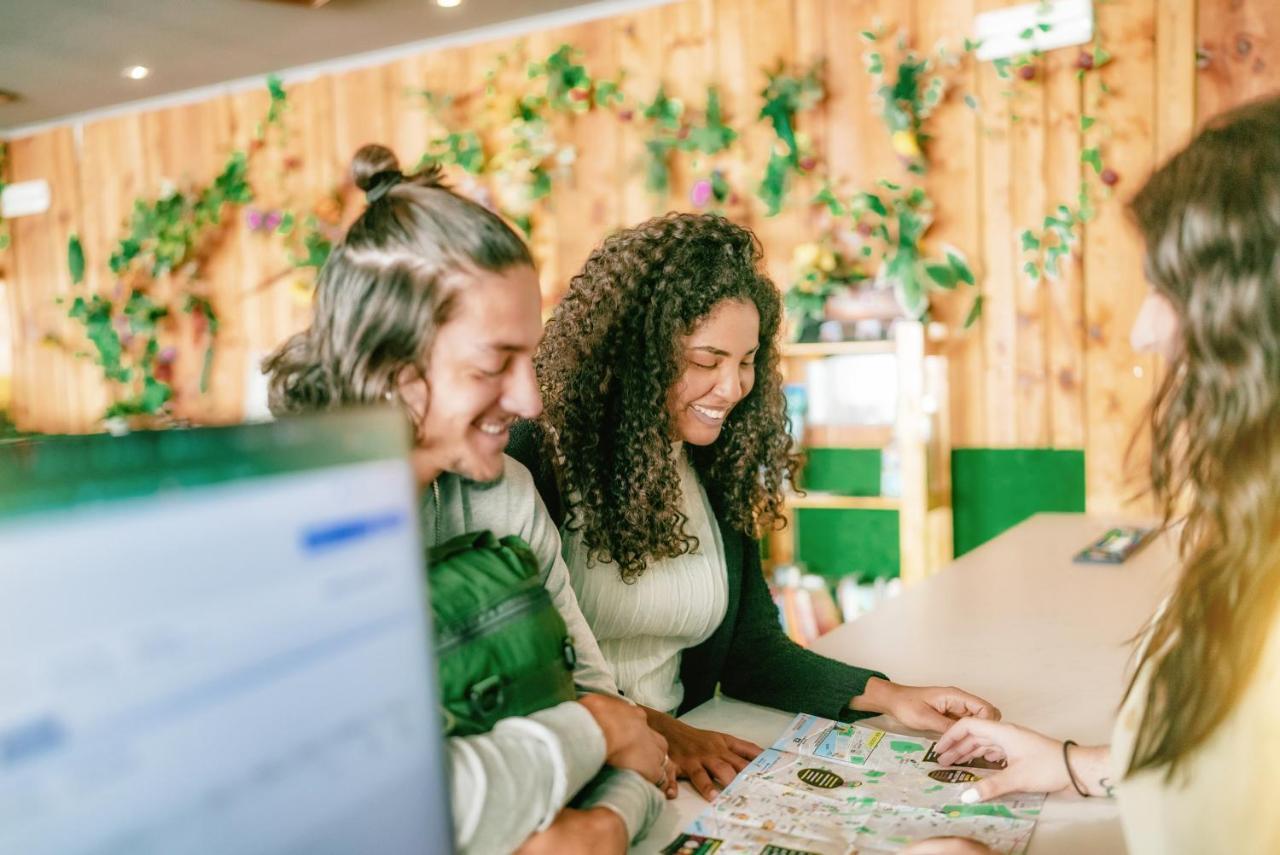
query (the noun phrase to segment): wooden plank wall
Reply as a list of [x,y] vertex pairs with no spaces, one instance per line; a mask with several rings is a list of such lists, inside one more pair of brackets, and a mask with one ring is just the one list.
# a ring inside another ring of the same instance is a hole
[[[1011,87],[989,64],[962,68],[950,99],[937,115],[928,186],[939,207],[931,239],[960,246],[979,270],[987,307],[983,321],[950,344],[952,435],[956,446],[1085,448],[1089,506],[1100,511],[1129,503],[1138,466],[1126,466],[1126,447],[1152,389],[1158,367],[1129,353],[1126,332],[1142,296],[1140,250],[1126,221],[1122,203],[1157,162],[1184,142],[1198,120],[1280,86],[1280,36],[1269,0],[1125,0],[1096,5],[1102,42],[1116,59],[1083,83],[1075,76],[1075,48],[1049,54],[1037,80]],[[708,83],[718,84],[730,122],[746,129],[733,158],[721,162],[739,195],[728,214],[758,230],[772,276],[785,286],[792,249],[813,234],[816,217],[798,208],[768,220],[753,192],[773,140],[756,118],[766,65],[826,59],[829,98],[821,110],[801,121],[831,175],[858,186],[902,175],[873,101],[858,32],[880,23],[889,33],[904,27],[917,47],[926,51],[942,40],[957,48],[975,13],[1013,4],[1008,0],[684,0],[523,38],[527,56],[543,56],[565,41],[580,46],[597,74],[626,70],[628,91],[647,101],[659,85],[700,109]],[[265,93],[250,91],[191,105],[63,127],[11,142],[11,180],[46,177],[54,188],[51,212],[15,221],[8,268],[15,343],[12,416],[21,428],[45,431],[92,430],[106,399],[93,367],[46,341],[75,334],[54,299],[69,290],[65,246],[70,232],[81,234],[90,264],[89,288],[106,287],[105,260],[133,197],[155,195],[163,181],[209,181],[231,145],[246,146],[265,107]],[[261,165],[265,205],[312,199],[340,183],[354,149],[367,141],[387,141],[410,166],[422,152],[428,124],[412,93],[422,89],[476,91],[497,54],[517,49],[518,39],[506,39],[414,56],[381,66],[336,73],[290,86],[289,138]],[[534,237],[546,291],[552,301],[605,233],[669,207],[686,208],[693,174],[677,168],[670,200],[658,204],[644,190],[638,115],[629,123],[592,115],[567,124],[579,154],[573,178],[556,186],[553,214]],[[238,225],[227,230],[209,278],[225,319],[212,392],[202,398],[193,391],[199,369],[186,364],[176,378],[189,416],[210,422],[238,418],[249,364],[307,322],[308,309],[278,247]],[[1097,117],[1104,157],[1121,178],[1059,282],[1034,284],[1022,277],[1017,235],[1056,204],[1073,200],[1081,176],[1081,110]],[[970,297],[964,293],[935,302],[938,317],[958,327]],[[960,103],[965,90],[982,99],[977,113]],[[798,197],[817,189],[812,178],[794,189]],[[282,169],[284,157],[296,158],[295,170]]]

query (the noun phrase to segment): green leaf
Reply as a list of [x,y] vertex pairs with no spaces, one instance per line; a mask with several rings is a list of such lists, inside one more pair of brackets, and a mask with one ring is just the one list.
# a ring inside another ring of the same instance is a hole
[[789,159],[784,155],[772,153],[766,166],[765,174],[757,190],[757,194],[767,206],[767,216],[774,216],[780,211],[786,194],[790,164]]
[[1097,46],[1094,50],[1093,55],[1093,68],[1096,69],[1108,63],[1113,59],[1112,54],[1107,51],[1101,46]]
[[722,171],[717,169],[712,172],[710,178],[713,199],[718,203],[722,204],[727,201],[731,194],[731,189],[729,184]]
[[1080,128],[1081,132],[1088,131],[1096,122],[1096,118],[1085,115],[1081,115],[1080,120]]
[[925,273],[940,287],[949,290],[955,289],[957,283],[955,274],[950,265],[931,262],[924,264]]
[[80,239],[73,233],[68,240],[68,266],[73,285],[78,285],[83,282],[85,273],[85,260],[83,248]]
[[859,32],[861,37],[865,42],[874,43],[878,38],[877,34],[870,30],[863,30]]
[[845,206],[839,201],[831,187],[825,184],[812,201],[815,204],[825,205],[830,213],[834,216],[841,217],[846,214]]
[[963,328],[967,329],[973,325],[981,316],[985,297],[981,294],[976,295],[963,323]]
[[1021,248],[1023,252],[1038,250],[1041,246],[1041,240],[1029,229],[1023,231],[1020,236]]
[[664,196],[669,192],[670,178],[670,167],[668,159],[672,144],[669,140],[657,139],[652,139],[645,142],[647,156],[646,169],[646,189],[650,192],[660,196]]
[[1040,270],[1038,265],[1034,262],[1028,261],[1023,266],[1023,272],[1033,281],[1039,281],[1040,277]]
[[981,47],[983,40],[972,40],[966,37],[963,41],[963,50],[967,53],[971,53],[977,50]]
[[883,201],[878,195],[867,192],[858,193],[858,198],[863,202],[868,209],[883,217],[888,216],[888,210]]
[[1011,67],[1012,63],[1009,58],[997,58],[992,62],[998,76],[1002,79],[1009,79],[1011,75]]
[[978,110],[980,105],[978,100],[973,94],[966,94],[964,97],[964,102],[971,110]]
[[529,195],[531,199],[535,200],[543,198],[547,196],[551,193],[552,183],[550,174],[544,169],[540,167],[535,167],[531,170],[532,180],[529,189]]
[[1028,40],[1034,37],[1035,33],[1035,27],[1028,27],[1019,32],[1019,38],[1023,40]]
[[975,278],[966,260],[961,256],[951,252],[947,252],[946,256],[958,280],[962,281],[971,286],[975,284]]
[[1049,23],[1044,22],[1036,23],[1036,28],[1041,32],[1046,33],[1051,31],[1053,25]]
[[1095,147],[1085,148],[1081,153],[1081,162],[1092,166],[1095,172],[1100,174],[1103,168],[1101,156],[1099,148]]
[[139,400],[139,406],[142,412],[148,414],[160,412],[164,405],[172,396],[172,388],[168,385],[149,376],[144,379],[144,387]]

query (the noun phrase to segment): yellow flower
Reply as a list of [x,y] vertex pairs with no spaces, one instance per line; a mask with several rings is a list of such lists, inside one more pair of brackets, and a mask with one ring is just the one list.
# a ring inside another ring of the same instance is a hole
[[836,260],[833,252],[827,250],[822,253],[818,261],[818,267],[823,271],[828,273],[834,270],[836,266]]
[[810,242],[798,245],[793,252],[793,265],[797,268],[803,269],[812,267],[818,260],[820,253],[820,248],[817,243]]
[[915,159],[921,157],[922,153],[916,135],[910,130],[901,130],[893,133],[892,138],[892,146],[896,153],[903,157]]

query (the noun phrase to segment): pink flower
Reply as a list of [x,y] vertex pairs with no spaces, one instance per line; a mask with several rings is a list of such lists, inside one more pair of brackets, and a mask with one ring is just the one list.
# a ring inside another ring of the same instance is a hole
[[161,349],[157,355],[157,363],[161,365],[170,365],[175,361],[177,353],[175,347],[171,346]]
[[700,208],[704,207],[708,205],[713,195],[713,188],[710,180],[706,179],[701,179],[695,182],[691,190],[691,201],[694,206]]

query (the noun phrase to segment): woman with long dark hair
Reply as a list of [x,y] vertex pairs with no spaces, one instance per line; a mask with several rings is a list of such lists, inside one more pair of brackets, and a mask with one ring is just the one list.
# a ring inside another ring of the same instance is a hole
[[[1013,791],[1075,790],[1088,796],[1118,796],[1129,852],[1135,855],[1280,853],[1280,812],[1275,810],[1274,775],[1280,764],[1280,186],[1280,98],[1271,98],[1220,116],[1149,179],[1130,205],[1146,245],[1146,274],[1151,286],[1131,336],[1136,347],[1160,351],[1169,362],[1151,412],[1153,488],[1168,531],[1180,525],[1181,574],[1172,594],[1149,623],[1109,746],[1075,746],[1010,724],[963,720],[937,745],[943,763],[960,763],[980,754],[1009,762],[1006,770],[983,779],[964,799],[975,802]],[[985,846],[937,841],[919,844],[918,853],[985,852]]]

